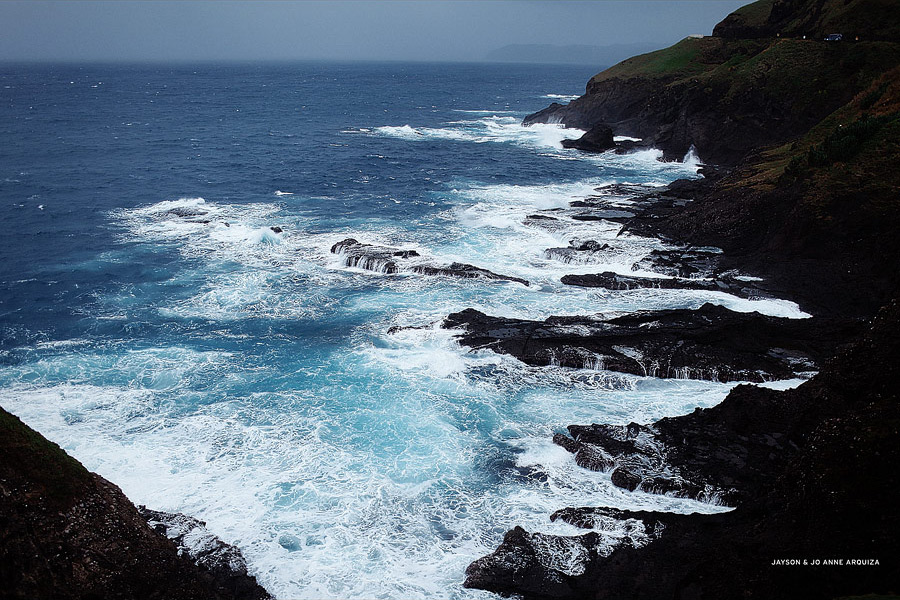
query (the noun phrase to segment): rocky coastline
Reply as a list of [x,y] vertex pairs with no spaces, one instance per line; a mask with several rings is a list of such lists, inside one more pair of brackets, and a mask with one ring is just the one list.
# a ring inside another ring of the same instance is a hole
[[[782,391],[740,384],[718,406],[650,423],[572,425],[552,438],[582,468],[609,473],[611,484],[626,489],[720,502],[736,509],[715,515],[623,511],[606,506],[562,507],[549,517],[591,531],[575,536],[556,536],[511,529],[495,552],[469,565],[465,586],[526,598],[821,598],[896,593],[900,588],[900,554],[891,534],[900,524],[894,461],[899,458],[900,406],[898,399],[900,248],[896,239],[900,178],[891,164],[900,154],[894,135],[900,130],[900,18],[867,1],[849,8],[820,0],[762,0],[731,14],[708,38],[686,40],[669,49],[630,59],[592,78],[584,95],[566,105],[555,103],[525,119],[524,123],[553,122],[590,131],[644,138],[639,144],[661,148],[667,158],[680,158],[692,147],[718,169],[705,169],[705,179],[675,182],[662,192],[634,192],[630,215],[604,215],[605,220],[622,225],[620,234],[661,238],[677,249],[653,253],[633,268],[657,273],[660,277],[634,277],[608,272],[564,276],[564,284],[613,290],[645,288],[721,290],[740,297],[788,297],[813,316],[803,321],[735,314],[718,306],[615,317],[550,317],[541,323],[492,317],[470,309],[447,317],[444,326],[457,330],[462,345],[510,354],[530,364],[604,368],[642,375],[752,381],[789,377],[803,370],[819,372],[797,388]],[[615,251],[609,246],[574,239],[568,248],[547,250],[563,261],[589,265],[588,254]],[[835,46],[822,41],[825,29],[838,26],[869,34],[865,42]],[[597,196],[572,203],[572,210],[610,210],[602,189]],[[612,522],[635,533],[613,542],[603,533]],[[572,141],[568,146],[583,151],[603,151]]]
[[[688,289],[721,292],[742,298],[786,298],[813,316],[805,320],[771,317],[714,306],[633,314],[550,317],[542,321],[495,317],[470,309],[448,315],[443,324],[468,348],[506,353],[530,365],[611,370],[641,376],[695,378],[726,382],[758,382],[814,375],[797,388],[781,391],[753,385],[737,385],[718,406],[648,423],[573,423],[552,438],[583,469],[608,473],[612,486],[732,505],[734,511],[708,515],[623,510],[606,506],[563,506],[547,517],[586,530],[582,535],[560,536],[512,529],[495,551],[469,565],[465,586],[517,597],[618,599],[827,598],[900,592],[898,464],[900,460],[900,302],[900,169],[900,14],[877,0],[836,3],[824,0],[761,0],[727,17],[711,35],[626,61],[592,78],[583,96],[566,105],[555,103],[525,119],[524,123],[555,122],[588,131],[563,146],[581,152],[627,151],[651,146],[678,160],[693,149],[714,166],[701,169],[704,179],[676,181],[664,190],[612,185],[557,212],[528,215],[523,225],[550,229],[563,217],[667,242],[634,263],[635,276],[606,271],[565,275],[562,284],[599,290]],[[239,550],[217,539],[192,517],[135,507],[116,486],[86,468],[19,420],[0,408],[0,598],[270,598],[248,570]],[[345,265],[392,275],[455,277],[529,286],[528,281],[464,263],[436,264],[414,250],[367,244],[348,237],[330,249]],[[620,251],[615,240],[572,239],[567,247],[546,249],[546,257],[577,266]],[[835,46],[820,39],[837,26],[866,33],[862,42]],[[602,533],[610,523],[623,524],[628,535],[614,539]],[[176,218],[202,218],[203,212],[180,211]],[[640,142],[614,142],[614,135],[642,138]],[[632,199],[626,208],[610,200],[614,195]]]

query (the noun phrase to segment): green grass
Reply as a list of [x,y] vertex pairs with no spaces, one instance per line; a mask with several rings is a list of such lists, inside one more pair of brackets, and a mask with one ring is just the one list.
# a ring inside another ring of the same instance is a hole
[[26,481],[32,493],[39,494],[43,499],[64,503],[75,496],[75,492],[91,479],[91,474],[76,460],[64,452],[60,447],[26,425],[15,416],[0,408],[0,477],[12,481]]
[[709,68],[709,65],[703,62],[704,56],[708,54],[710,50],[722,46],[722,41],[716,38],[687,38],[672,46],[664,49],[630,58],[604,71],[593,78],[593,82],[616,78],[627,79],[634,77],[655,77],[678,78],[700,73]]

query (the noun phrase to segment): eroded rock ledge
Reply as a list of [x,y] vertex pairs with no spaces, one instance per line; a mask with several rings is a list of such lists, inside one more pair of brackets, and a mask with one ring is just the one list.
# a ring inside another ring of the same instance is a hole
[[350,237],[334,244],[330,252],[342,256],[344,265],[387,274],[406,272],[430,276],[443,276],[470,279],[474,278],[515,282],[527,286],[531,285],[526,279],[498,274],[483,268],[464,263],[454,262],[449,265],[436,265],[420,260],[421,255],[415,250],[403,249],[362,243]]
[[669,310],[622,316],[604,321],[584,316],[553,316],[541,322],[490,316],[473,309],[451,314],[444,320],[444,327],[465,330],[459,337],[460,342],[475,349],[484,348],[511,355],[530,365],[555,365],[578,368],[599,368],[638,375],[706,379],[722,381],[758,381],[792,377],[809,370],[829,356],[839,342],[847,339],[859,326],[856,321],[832,319],[790,319],[764,316],[757,313],[738,313],[719,306],[706,304],[695,310]]

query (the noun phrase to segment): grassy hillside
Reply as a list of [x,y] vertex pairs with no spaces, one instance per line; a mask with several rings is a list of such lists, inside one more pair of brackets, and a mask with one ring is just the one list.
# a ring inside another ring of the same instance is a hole
[[[669,158],[681,157],[693,145],[707,162],[727,165],[738,163],[751,149],[802,136],[824,118],[870,86],[873,81],[900,64],[900,41],[829,42],[791,37],[752,37],[746,38],[708,37],[685,39],[669,48],[630,58],[594,76],[587,85],[586,94],[565,107],[553,118],[570,126],[589,128],[600,122],[611,125],[616,134],[638,136],[664,150]],[[760,15],[749,10],[747,21]]]
[[11,481],[13,477],[25,476],[30,482],[31,488],[28,493],[45,501],[52,502],[56,508],[62,510],[68,508],[83,488],[92,481],[91,474],[76,460],[68,455],[57,445],[26,426],[16,417],[0,408],[0,438],[3,442],[0,446],[0,478]]

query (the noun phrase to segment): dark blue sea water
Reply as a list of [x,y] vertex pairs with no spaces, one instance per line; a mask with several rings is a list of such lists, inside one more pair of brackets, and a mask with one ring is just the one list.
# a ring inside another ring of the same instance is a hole
[[[658,153],[588,156],[559,147],[560,139],[578,134],[552,125],[520,127],[523,115],[580,93],[593,70],[582,67],[502,65],[310,63],[275,65],[125,66],[119,65],[1,66],[0,79],[0,402],[93,469],[120,485],[133,502],[203,518],[214,533],[242,549],[259,581],[280,598],[393,598],[481,596],[460,586],[467,563],[493,549],[516,523],[532,531],[575,533],[568,525],[549,522],[549,513],[564,506],[605,505],[715,511],[721,506],[623,491],[610,485],[607,474],[582,471],[549,437],[570,423],[645,421],[720,402],[731,386],[708,382],[631,377],[594,369],[533,368],[489,351],[469,352],[437,325],[449,312],[466,308],[530,318],[696,306],[708,301],[740,309],[800,317],[796,305],[695,291],[651,290],[600,293],[561,285],[561,274],[622,270],[662,242],[617,236],[617,224],[570,220],[563,211],[556,229],[524,225],[526,215],[564,207],[609,182],[660,184],[696,173],[696,162],[662,163]],[[532,284],[381,273],[347,267],[330,246],[345,238],[416,250],[432,263],[464,262],[530,280]],[[594,264],[566,264],[544,253],[573,239],[608,240],[612,249]],[[582,557],[560,550],[560,570],[577,573]]]

